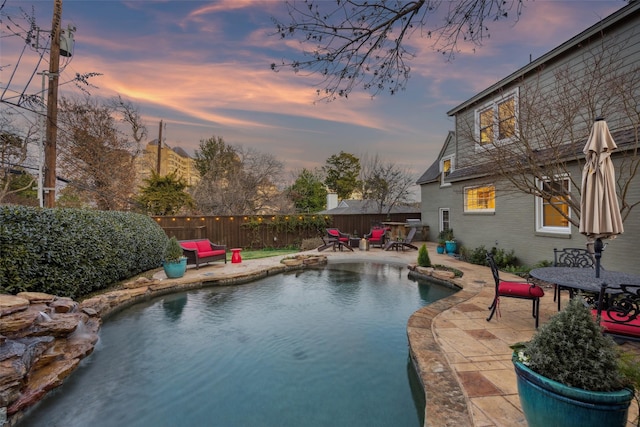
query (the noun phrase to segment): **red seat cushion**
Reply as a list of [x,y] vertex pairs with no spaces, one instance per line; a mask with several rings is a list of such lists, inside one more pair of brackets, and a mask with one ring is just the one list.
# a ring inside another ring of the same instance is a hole
[[[636,318],[627,322],[625,318],[617,316],[615,312],[612,312],[610,316],[605,310],[601,314],[601,319],[600,323],[605,332],[636,337],[640,337],[640,319],[636,317]],[[595,308],[592,312],[593,316],[597,316],[597,311]],[[612,320],[623,321],[626,323],[617,323]]]
[[539,298],[544,296],[544,292],[542,288],[538,286],[527,283],[511,282],[501,281],[498,289],[499,295],[512,296],[530,298]]
[[226,250],[210,250],[206,251],[198,251],[198,255],[200,258],[204,258],[214,256],[226,254]]
[[180,244],[183,248],[188,249],[196,250],[198,249],[196,243],[197,242],[193,242],[189,241],[190,242],[180,242]]

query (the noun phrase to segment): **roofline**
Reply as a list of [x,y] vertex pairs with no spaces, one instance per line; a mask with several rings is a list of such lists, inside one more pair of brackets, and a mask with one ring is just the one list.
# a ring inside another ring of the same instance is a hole
[[618,22],[638,12],[640,8],[640,1],[631,0],[628,5],[624,6],[618,10],[567,41],[501,80],[451,110],[447,112],[447,116],[453,116],[503,87],[504,87],[536,69],[541,65],[563,54],[572,48]]

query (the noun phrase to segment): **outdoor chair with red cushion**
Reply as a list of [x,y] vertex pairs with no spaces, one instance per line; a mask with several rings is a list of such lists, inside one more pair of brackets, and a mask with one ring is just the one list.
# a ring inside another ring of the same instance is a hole
[[337,228],[327,228],[326,230],[329,241],[334,240],[338,240],[343,243],[347,245],[348,245],[350,236],[351,235],[340,232]]
[[631,340],[632,341],[640,341],[640,285],[622,284],[618,286],[608,286],[603,283],[599,296],[597,308],[592,310],[592,312],[601,325],[604,334],[609,335],[618,342]]
[[379,227],[375,227],[371,229],[370,233],[366,234],[364,237],[368,240],[371,247],[378,246],[382,248],[385,242],[385,237],[386,229]]
[[218,260],[222,260],[226,263],[226,245],[218,245],[213,243],[207,239],[196,239],[194,240],[181,240],[179,242],[183,250],[183,254],[187,259],[187,264],[195,264],[197,269],[202,264]]
[[540,298],[544,296],[544,291],[540,286],[527,282],[504,281],[500,279],[499,272],[492,253],[487,251],[486,258],[492,272],[495,283],[495,292],[493,301],[489,308],[491,310],[490,314],[486,320],[490,321],[498,309],[501,297],[508,297],[532,300],[532,315],[535,319],[535,326],[537,329],[539,322],[539,316]]

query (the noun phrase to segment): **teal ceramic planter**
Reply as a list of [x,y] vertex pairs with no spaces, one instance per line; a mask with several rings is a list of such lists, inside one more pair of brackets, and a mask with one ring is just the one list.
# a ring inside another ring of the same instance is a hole
[[551,426],[574,427],[623,427],[627,425],[628,409],[633,397],[633,390],[627,389],[611,392],[595,392],[567,386],[542,376],[533,371],[526,366],[514,359],[513,361],[517,378],[517,384],[521,404],[529,427],[547,427]]
[[446,241],[445,244],[447,253],[452,254],[456,253],[457,249],[457,242],[455,241]]
[[186,270],[187,258],[182,258],[180,262],[163,262],[163,266],[165,273],[168,278],[179,278],[185,275]]
[[437,253],[440,254],[444,254],[445,248],[444,246],[437,246]]

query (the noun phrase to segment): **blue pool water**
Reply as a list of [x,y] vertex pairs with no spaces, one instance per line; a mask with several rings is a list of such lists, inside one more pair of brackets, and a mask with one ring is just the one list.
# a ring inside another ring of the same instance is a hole
[[311,269],[273,276],[245,285],[209,288],[165,296],[129,308],[111,317],[103,326],[96,350],[62,386],[45,399],[20,422],[24,426],[140,427],[179,426],[305,426],[422,426],[424,397],[408,357],[406,327],[409,316],[423,305],[452,294],[454,290],[439,285],[408,280],[406,267],[366,262],[331,264],[325,269]]

